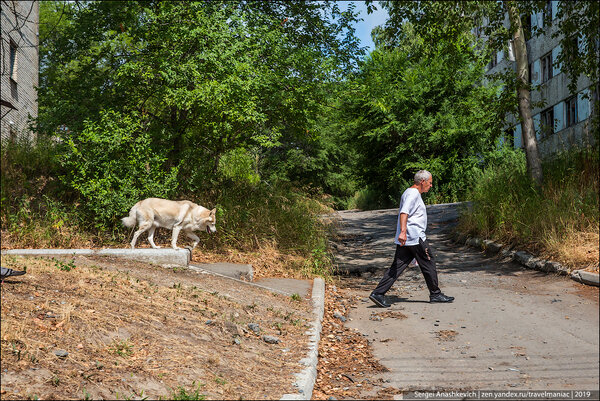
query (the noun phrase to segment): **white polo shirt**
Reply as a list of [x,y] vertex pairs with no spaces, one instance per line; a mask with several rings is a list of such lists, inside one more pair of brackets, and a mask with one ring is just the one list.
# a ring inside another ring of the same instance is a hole
[[407,240],[405,245],[419,245],[419,237],[424,241],[426,238],[425,232],[427,225],[427,215],[426,208],[419,191],[415,187],[406,189],[401,198],[397,223],[397,227],[395,239],[396,244],[401,245],[398,239],[401,231],[400,216],[403,212],[408,215],[407,224]]

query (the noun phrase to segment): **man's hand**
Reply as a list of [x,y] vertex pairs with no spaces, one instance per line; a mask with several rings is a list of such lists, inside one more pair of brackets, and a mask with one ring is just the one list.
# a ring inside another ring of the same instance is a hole
[[407,235],[405,231],[403,231],[399,234],[398,239],[398,240],[402,246],[404,246],[406,242],[407,238]]
[[407,238],[407,223],[408,215],[405,213],[401,213],[400,216],[400,233],[398,237],[398,240],[402,246],[404,246],[406,242]]

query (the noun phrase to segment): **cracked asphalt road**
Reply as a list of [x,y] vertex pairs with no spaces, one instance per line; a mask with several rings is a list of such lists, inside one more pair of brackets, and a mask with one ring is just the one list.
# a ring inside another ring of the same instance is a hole
[[418,268],[408,268],[385,296],[392,305],[389,309],[376,308],[367,298],[392,260],[395,245],[393,241],[398,209],[361,212],[351,211],[339,212],[341,240],[334,245],[339,270],[351,274],[341,279],[339,285],[364,298],[350,314],[346,326],[356,329],[370,340],[376,358],[390,371],[379,375],[392,388],[403,390],[597,390],[599,385],[599,315],[598,288],[585,286],[566,277],[525,269],[517,263],[486,255],[475,249],[453,243],[449,236],[459,214],[460,204],[428,205],[429,223],[427,233],[437,261],[440,286],[443,292],[457,298],[452,304],[429,304],[426,285]]

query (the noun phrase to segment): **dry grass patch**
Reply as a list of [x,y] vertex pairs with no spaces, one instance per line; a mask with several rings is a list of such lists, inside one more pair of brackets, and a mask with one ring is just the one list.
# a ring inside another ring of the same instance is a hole
[[[2,257],[2,266],[27,270],[27,275],[2,283],[1,367],[2,383],[2,399],[42,398],[46,399],[129,398],[171,399],[176,396],[213,399],[273,399],[293,390],[294,374],[303,368],[298,362],[305,357],[306,332],[311,315],[309,301],[300,301],[250,286],[232,286],[231,281],[182,269],[172,270],[138,262],[96,257],[92,258],[59,259]],[[278,336],[282,342],[274,345],[265,343],[260,336],[264,334]],[[258,336],[246,328],[250,322],[259,324],[261,332]]]
[[373,393],[381,384],[381,379],[377,379],[376,375],[387,370],[373,355],[372,349],[367,339],[357,331],[344,326],[343,322],[336,316],[348,317],[351,308],[355,307],[361,297],[353,295],[351,291],[344,289],[339,289],[332,285],[328,285],[325,294],[325,310],[319,347],[319,359],[317,369],[317,376],[312,399],[319,400],[334,399],[372,399]]
[[257,251],[243,252],[231,248],[222,250],[218,252],[206,252],[198,249],[194,251],[192,258],[192,263],[212,263],[223,262],[247,264],[251,264],[253,268],[255,278],[272,277],[280,277],[295,278],[299,279],[312,277],[308,269],[304,268],[307,259],[303,256],[283,253],[273,244],[262,244]]
[[598,272],[599,266],[600,254],[598,245],[600,240],[599,232],[574,232],[567,235],[562,239],[555,237],[548,240],[543,253],[549,259],[555,260],[569,267],[571,270],[582,269],[594,272]]

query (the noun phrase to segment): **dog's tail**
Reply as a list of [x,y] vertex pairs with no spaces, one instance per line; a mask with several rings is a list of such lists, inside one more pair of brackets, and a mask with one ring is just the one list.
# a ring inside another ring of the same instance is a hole
[[121,219],[124,226],[129,227],[135,227],[135,226],[137,222],[137,218],[136,214],[139,203],[138,201],[131,209],[128,217],[125,217]]

